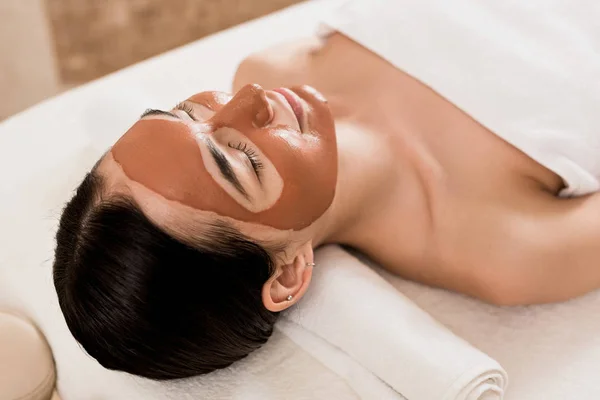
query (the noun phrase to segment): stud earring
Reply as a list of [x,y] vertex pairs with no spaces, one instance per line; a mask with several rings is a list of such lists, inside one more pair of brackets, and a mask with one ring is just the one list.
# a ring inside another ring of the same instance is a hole
[[317,264],[313,263],[306,263],[306,266],[309,267],[313,267]]
[[290,294],[286,299],[287,301],[291,301],[293,298],[292,294],[291,296]]

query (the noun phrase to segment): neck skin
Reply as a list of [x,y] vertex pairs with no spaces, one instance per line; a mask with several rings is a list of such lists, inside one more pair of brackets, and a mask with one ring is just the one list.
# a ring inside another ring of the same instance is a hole
[[[327,87],[323,85],[323,93],[328,100],[335,118],[338,150],[338,175],[336,193],[332,206],[319,221],[313,241],[314,247],[329,243],[341,243],[364,249],[372,246],[377,236],[378,228],[388,215],[393,214],[393,219],[401,221],[394,232],[405,242],[407,248],[419,249],[424,247],[431,232],[434,201],[438,196],[444,170],[420,133],[419,119],[405,119],[402,113],[397,113],[398,95],[392,90],[384,90],[385,84],[380,85],[370,80],[356,82],[350,90],[348,85]],[[316,79],[331,83],[332,67],[313,69]]]
[[314,248],[329,243],[356,244],[354,232],[360,229],[361,222],[366,215],[373,214],[370,210],[373,206],[373,199],[376,194],[372,191],[377,189],[378,182],[373,179],[368,183],[372,171],[361,166],[361,161],[366,156],[357,145],[362,141],[364,137],[355,125],[346,123],[336,119],[336,130],[338,137],[337,143],[338,149],[338,172],[336,193],[332,204],[325,214],[318,220],[314,227],[313,244]]
[[[368,247],[370,242],[378,236],[374,232],[383,218],[393,210],[393,219],[399,218],[403,222],[397,226],[396,232],[399,236],[405,236],[401,231],[408,230],[405,241],[415,249],[424,245],[432,219],[432,199],[435,195],[441,174],[439,165],[423,145],[408,132],[403,140],[393,141],[398,145],[391,148],[382,130],[389,128],[383,125],[368,124],[368,119],[363,119],[357,115],[336,118],[336,127],[338,138],[338,175],[336,193],[332,205],[314,227],[313,246],[331,243],[339,243],[361,248]],[[391,132],[399,136],[398,132]]]

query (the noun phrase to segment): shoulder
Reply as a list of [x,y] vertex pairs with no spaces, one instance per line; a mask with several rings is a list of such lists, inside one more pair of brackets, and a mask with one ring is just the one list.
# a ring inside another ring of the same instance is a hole
[[299,84],[303,84],[301,74],[309,61],[308,58],[321,44],[320,40],[316,37],[309,37],[282,43],[251,54],[244,59],[239,65],[236,71],[233,82],[233,90],[236,91],[241,87],[249,83],[257,83],[265,87],[269,88],[277,86],[293,86]]

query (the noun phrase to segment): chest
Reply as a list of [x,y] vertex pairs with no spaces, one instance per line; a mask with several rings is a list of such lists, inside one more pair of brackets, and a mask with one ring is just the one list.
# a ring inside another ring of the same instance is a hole
[[[430,89],[397,71],[387,77],[387,88],[379,98],[384,100],[378,108],[362,120],[384,155],[378,159],[380,171],[390,177],[384,185],[370,214],[364,218],[356,246],[393,271],[408,278],[434,285],[467,275],[492,257],[504,257],[508,251],[518,251],[514,239],[515,227],[529,219],[542,193],[558,193],[563,184],[559,177],[484,127]],[[404,168],[415,168],[416,174],[403,174]],[[366,103],[374,100],[365,98]],[[382,73],[390,72],[382,68]],[[365,160],[365,165],[373,165]]]

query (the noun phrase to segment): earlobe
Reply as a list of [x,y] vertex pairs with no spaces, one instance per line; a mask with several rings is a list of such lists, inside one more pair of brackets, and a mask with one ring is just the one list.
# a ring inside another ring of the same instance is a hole
[[279,266],[277,271],[264,285],[262,291],[262,297],[264,306],[269,310],[275,312],[281,312],[297,302],[304,294],[308,288],[312,277],[313,260],[311,246],[309,254],[301,253],[296,256],[292,263]]

